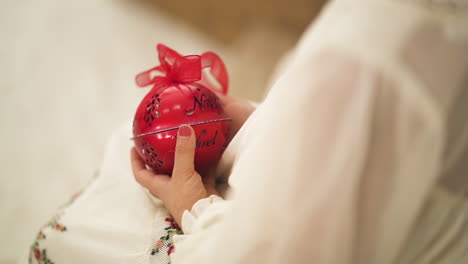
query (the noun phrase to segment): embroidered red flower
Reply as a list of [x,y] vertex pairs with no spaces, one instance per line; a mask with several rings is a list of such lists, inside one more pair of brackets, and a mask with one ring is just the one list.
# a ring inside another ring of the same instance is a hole
[[165,221],[170,223],[170,226],[175,229],[179,229],[179,230],[181,229],[178,224],[177,224],[173,218],[168,217],[164,219],[166,220]]
[[174,235],[183,234],[179,227],[173,218],[169,217],[166,217],[164,221],[168,222],[168,226],[163,229],[167,232],[159,238],[160,239],[155,242],[154,246],[151,251],[151,255],[155,255],[163,251],[162,249],[166,246],[167,250],[163,250],[169,255],[171,254],[175,251],[175,247],[172,239]]
[[174,246],[170,246],[168,250],[167,251],[168,256],[169,255],[173,253],[175,249],[175,247]]
[[39,249],[35,249],[34,252],[34,256],[36,260],[40,260],[41,256],[41,253]]

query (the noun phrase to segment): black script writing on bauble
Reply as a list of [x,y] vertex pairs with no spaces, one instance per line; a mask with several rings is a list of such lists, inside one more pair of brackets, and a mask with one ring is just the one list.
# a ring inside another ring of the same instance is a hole
[[198,107],[198,109],[204,110],[208,109],[212,109],[216,110],[220,108],[220,103],[218,98],[214,95],[207,95],[203,93],[199,96],[200,97],[194,96],[193,104],[193,108],[191,109],[187,109],[186,113],[189,115],[194,114]]
[[202,130],[200,134],[198,136],[196,140],[196,147],[199,148],[209,147],[215,145],[216,143],[216,139],[218,134],[218,130],[216,130],[213,136],[208,138],[206,136],[207,132],[206,130]]

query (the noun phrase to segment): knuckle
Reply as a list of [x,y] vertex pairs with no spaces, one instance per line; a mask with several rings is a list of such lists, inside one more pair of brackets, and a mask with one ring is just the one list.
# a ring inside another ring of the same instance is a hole
[[135,176],[135,180],[141,185],[145,187],[147,187],[148,183],[143,174],[142,176],[142,173],[135,173],[134,176]]
[[141,185],[144,185],[144,181],[142,179],[141,175],[140,175],[137,173],[135,173],[134,176],[135,180]]
[[187,167],[182,168],[178,167],[180,168],[175,168],[175,169],[174,173],[178,175],[178,176],[182,176],[183,178],[187,178],[192,176],[194,172],[195,171],[191,168],[187,168]]
[[195,174],[195,170],[194,172],[193,168],[187,168],[183,170],[182,171],[183,175],[185,175],[185,177],[190,178]]
[[161,199],[160,194],[154,190],[149,190],[150,194],[155,197],[159,199]]
[[187,146],[184,144],[180,143],[176,145],[176,152],[181,153],[187,152]]
[[193,146],[185,139],[182,141],[177,143],[176,146],[176,152],[182,153],[186,153],[192,151]]

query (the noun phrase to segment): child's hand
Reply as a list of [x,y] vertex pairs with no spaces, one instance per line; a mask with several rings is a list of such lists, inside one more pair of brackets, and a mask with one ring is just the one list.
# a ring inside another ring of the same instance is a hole
[[[185,210],[191,210],[194,203],[213,194],[217,194],[215,187],[215,175],[212,173],[202,178],[194,169],[194,161],[196,141],[194,130],[189,126],[181,126],[179,129],[176,146],[174,167],[172,176],[155,174],[152,170],[146,168],[144,163],[139,156],[135,148],[131,149],[131,160],[134,177],[138,183],[149,190],[152,195],[162,200],[169,211],[180,226],[182,215]],[[226,112],[232,119],[229,141],[232,139],[250,115],[255,109],[249,102],[229,96],[218,95],[223,103]]]
[[194,203],[213,194],[217,194],[215,188],[215,174],[208,175],[202,180],[201,176],[194,170],[194,161],[196,141],[194,130],[189,126],[184,125],[179,128],[176,146],[175,159],[173,172],[171,178],[167,175],[157,175],[151,170],[147,169],[144,163],[139,156],[135,148],[131,149],[131,160],[134,177],[138,183],[149,190],[152,195],[162,200],[169,211],[180,226],[182,215],[185,210],[191,210]]

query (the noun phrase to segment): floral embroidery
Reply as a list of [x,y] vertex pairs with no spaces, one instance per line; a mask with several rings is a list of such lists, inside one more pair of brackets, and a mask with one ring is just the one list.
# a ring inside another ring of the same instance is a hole
[[[52,264],[54,264],[54,262],[53,262],[48,258],[46,249],[42,249],[42,251],[38,248],[37,247],[34,251],[34,258],[36,259],[37,263]],[[31,255],[30,257],[30,263],[31,261]]]
[[170,255],[174,252],[175,248],[173,244],[173,236],[177,234],[183,234],[182,230],[181,229],[172,217],[168,217],[164,220],[169,223],[169,226],[165,228],[166,234],[166,235],[161,236],[156,242],[153,248],[152,247],[151,255],[159,254],[164,246],[167,248],[166,254]]
[[67,232],[67,227],[59,222],[60,219],[64,213],[65,208],[72,204],[82,193],[99,175],[99,171],[96,171],[90,182],[80,191],[74,194],[68,202],[60,207],[58,213],[47,223],[41,228],[33,243],[30,248],[29,259],[29,263],[32,264],[34,259],[37,264],[54,264],[54,262],[48,257],[46,249],[41,249],[40,245],[40,241],[47,238],[45,233],[48,229],[52,231]]
[[29,264],[33,263],[33,258],[39,264],[53,264],[54,262],[49,259],[47,255],[47,249],[40,249],[40,241],[46,239],[45,230],[48,229],[55,230],[60,232],[64,232],[68,229],[64,225],[59,223],[59,220],[62,214],[63,213],[59,213],[51,220],[46,224],[42,228],[39,232],[33,244],[32,244],[29,256]]

